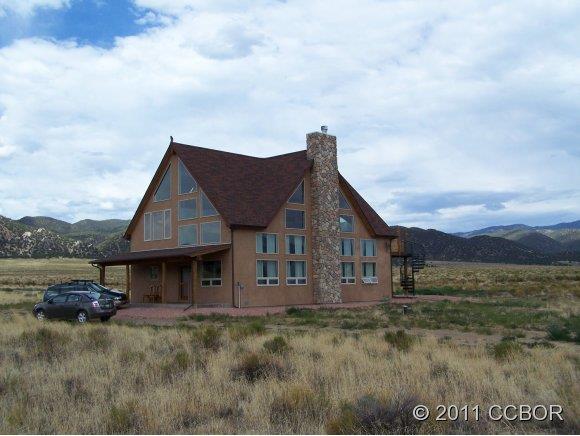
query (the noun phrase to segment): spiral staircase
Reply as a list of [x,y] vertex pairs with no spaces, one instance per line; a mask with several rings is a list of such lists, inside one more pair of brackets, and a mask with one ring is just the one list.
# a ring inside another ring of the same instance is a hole
[[404,294],[399,296],[415,296],[415,274],[425,267],[425,252],[422,246],[408,240],[406,233],[403,229],[397,229],[397,238],[392,242],[391,249],[391,257],[400,259],[401,263],[399,269],[399,274],[400,284]]

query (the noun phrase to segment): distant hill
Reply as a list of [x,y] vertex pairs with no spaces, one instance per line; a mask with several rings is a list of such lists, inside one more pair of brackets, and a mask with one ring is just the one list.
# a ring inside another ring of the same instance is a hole
[[0,215],[0,257],[30,257],[34,258],[57,257],[96,257],[128,251],[130,243],[123,239],[122,235],[128,224],[128,220],[106,220],[102,221],[84,220],[72,224],[67,222],[49,217],[24,217],[16,221]]

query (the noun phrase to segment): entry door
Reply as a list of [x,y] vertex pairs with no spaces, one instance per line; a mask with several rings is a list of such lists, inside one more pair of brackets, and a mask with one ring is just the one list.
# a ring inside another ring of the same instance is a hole
[[179,301],[189,301],[189,297],[191,294],[191,266],[185,266],[180,268],[179,273],[179,283],[180,281],[179,290]]

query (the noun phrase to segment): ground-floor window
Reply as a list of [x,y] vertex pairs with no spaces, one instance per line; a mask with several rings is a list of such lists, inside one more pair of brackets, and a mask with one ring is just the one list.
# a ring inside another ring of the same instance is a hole
[[355,266],[354,262],[341,262],[341,283],[344,284],[355,284],[356,281],[355,276]]
[[278,261],[272,260],[258,260],[256,265],[256,269],[257,285],[261,286],[274,285],[279,285]]
[[149,271],[150,279],[153,280],[157,280],[159,277],[159,266],[150,266]]
[[214,260],[212,261],[203,261],[201,271],[201,287],[222,286],[222,281],[221,260]]
[[374,284],[378,283],[378,279],[376,273],[376,262],[362,262],[362,279],[363,283],[368,284]]
[[306,274],[306,261],[286,261],[286,283],[289,285],[306,285],[307,281]]

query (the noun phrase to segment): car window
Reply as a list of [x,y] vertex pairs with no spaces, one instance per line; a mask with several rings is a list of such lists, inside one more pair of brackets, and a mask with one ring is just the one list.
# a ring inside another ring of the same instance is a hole
[[52,300],[55,303],[63,303],[66,301],[67,297],[67,295],[61,295],[63,294],[55,296]]
[[67,302],[79,302],[81,300],[80,295],[76,294],[70,294],[69,296],[68,294]]
[[94,283],[91,283],[87,285],[89,291],[100,292],[101,290],[101,288],[99,286]]
[[91,298],[93,300],[97,300],[101,298],[101,294],[98,292],[90,292],[89,294],[89,298]]

